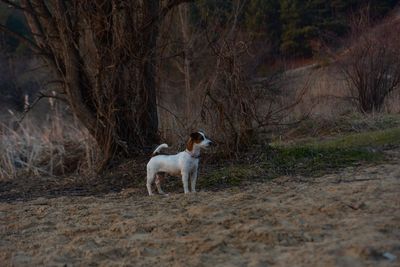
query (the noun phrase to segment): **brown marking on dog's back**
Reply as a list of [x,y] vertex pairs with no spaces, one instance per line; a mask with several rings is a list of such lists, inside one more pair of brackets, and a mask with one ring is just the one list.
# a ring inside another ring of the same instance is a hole
[[201,143],[202,139],[203,141],[203,137],[200,133],[196,132],[191,134],[189,139],[186,145],[186,149],[189,151],[192,151],[193,149],[194,144],[196,143],[198,143],[196,144]]

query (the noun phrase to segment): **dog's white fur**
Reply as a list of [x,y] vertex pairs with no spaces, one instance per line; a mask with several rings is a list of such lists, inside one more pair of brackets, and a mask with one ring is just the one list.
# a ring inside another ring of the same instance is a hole
[[[183,186],[185,194],[189,193],[189,177],[191,181],[191,192],[196,192],[196,184],[198,173],[198,169],[200,153],[201,148],[206,148],[213,144],[211,140],[207,138],[203,132],[197,132],[202,136],[202,140],[198,143],[194,142],[191,150],[186,149],[186,150],[174,155],[158,155],[151,158],[147,165],[147,187],[149,195],[153,195],[151,186],[155,179],[156,181],[157,190],[161,194],[165,194],[161,188],[162,173],[168,173],[169,175],[182,177]],[[158,153],[163,148],[167,148],[168,144],[162,144],[157,147],[153,153],[154,154]]]

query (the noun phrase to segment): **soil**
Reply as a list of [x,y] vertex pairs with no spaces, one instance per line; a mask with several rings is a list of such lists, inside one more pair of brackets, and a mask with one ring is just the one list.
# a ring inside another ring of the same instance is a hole
[[337,173],[316,178],[304,177],[280,177],[269,182],[259,183],[254,182],[238,187],[226,188],[219,191],[205,191],[189,195],[173,192],[168,196],[147,196],[144,188],[136,189],[132,187],[121,191],[96,194],[72,190],[57,194],[43,192],[50,192],[53,184],[42,182],[43,191],[41,198],[36,194],[26,197],[16,189],[11,193],[12,184],[2,183],[3,189],[0,193],[0,266],[254,266],[400,266],[400,160],[397,154],[397,159],[389,163],[375,166],[361,166],[344,169]]

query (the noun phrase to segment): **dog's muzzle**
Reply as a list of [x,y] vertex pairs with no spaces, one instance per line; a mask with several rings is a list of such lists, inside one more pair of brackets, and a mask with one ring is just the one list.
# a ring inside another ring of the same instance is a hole
[[210,140],[211,141],[207,144],[211,147],[213,147],[217,146],[216,143]]

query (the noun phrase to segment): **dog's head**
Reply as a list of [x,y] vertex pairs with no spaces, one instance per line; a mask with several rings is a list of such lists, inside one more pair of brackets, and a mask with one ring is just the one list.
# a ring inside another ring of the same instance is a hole
[[199,131],[200,132],[195,132],[191,134],[190,133],[190,137],[187,143],[187,148],[190,152],[191,151],[196,147],[204,148],[208,148],[213,145],[215,145],[213,141],[206,137],[206,136],[203,132]]

